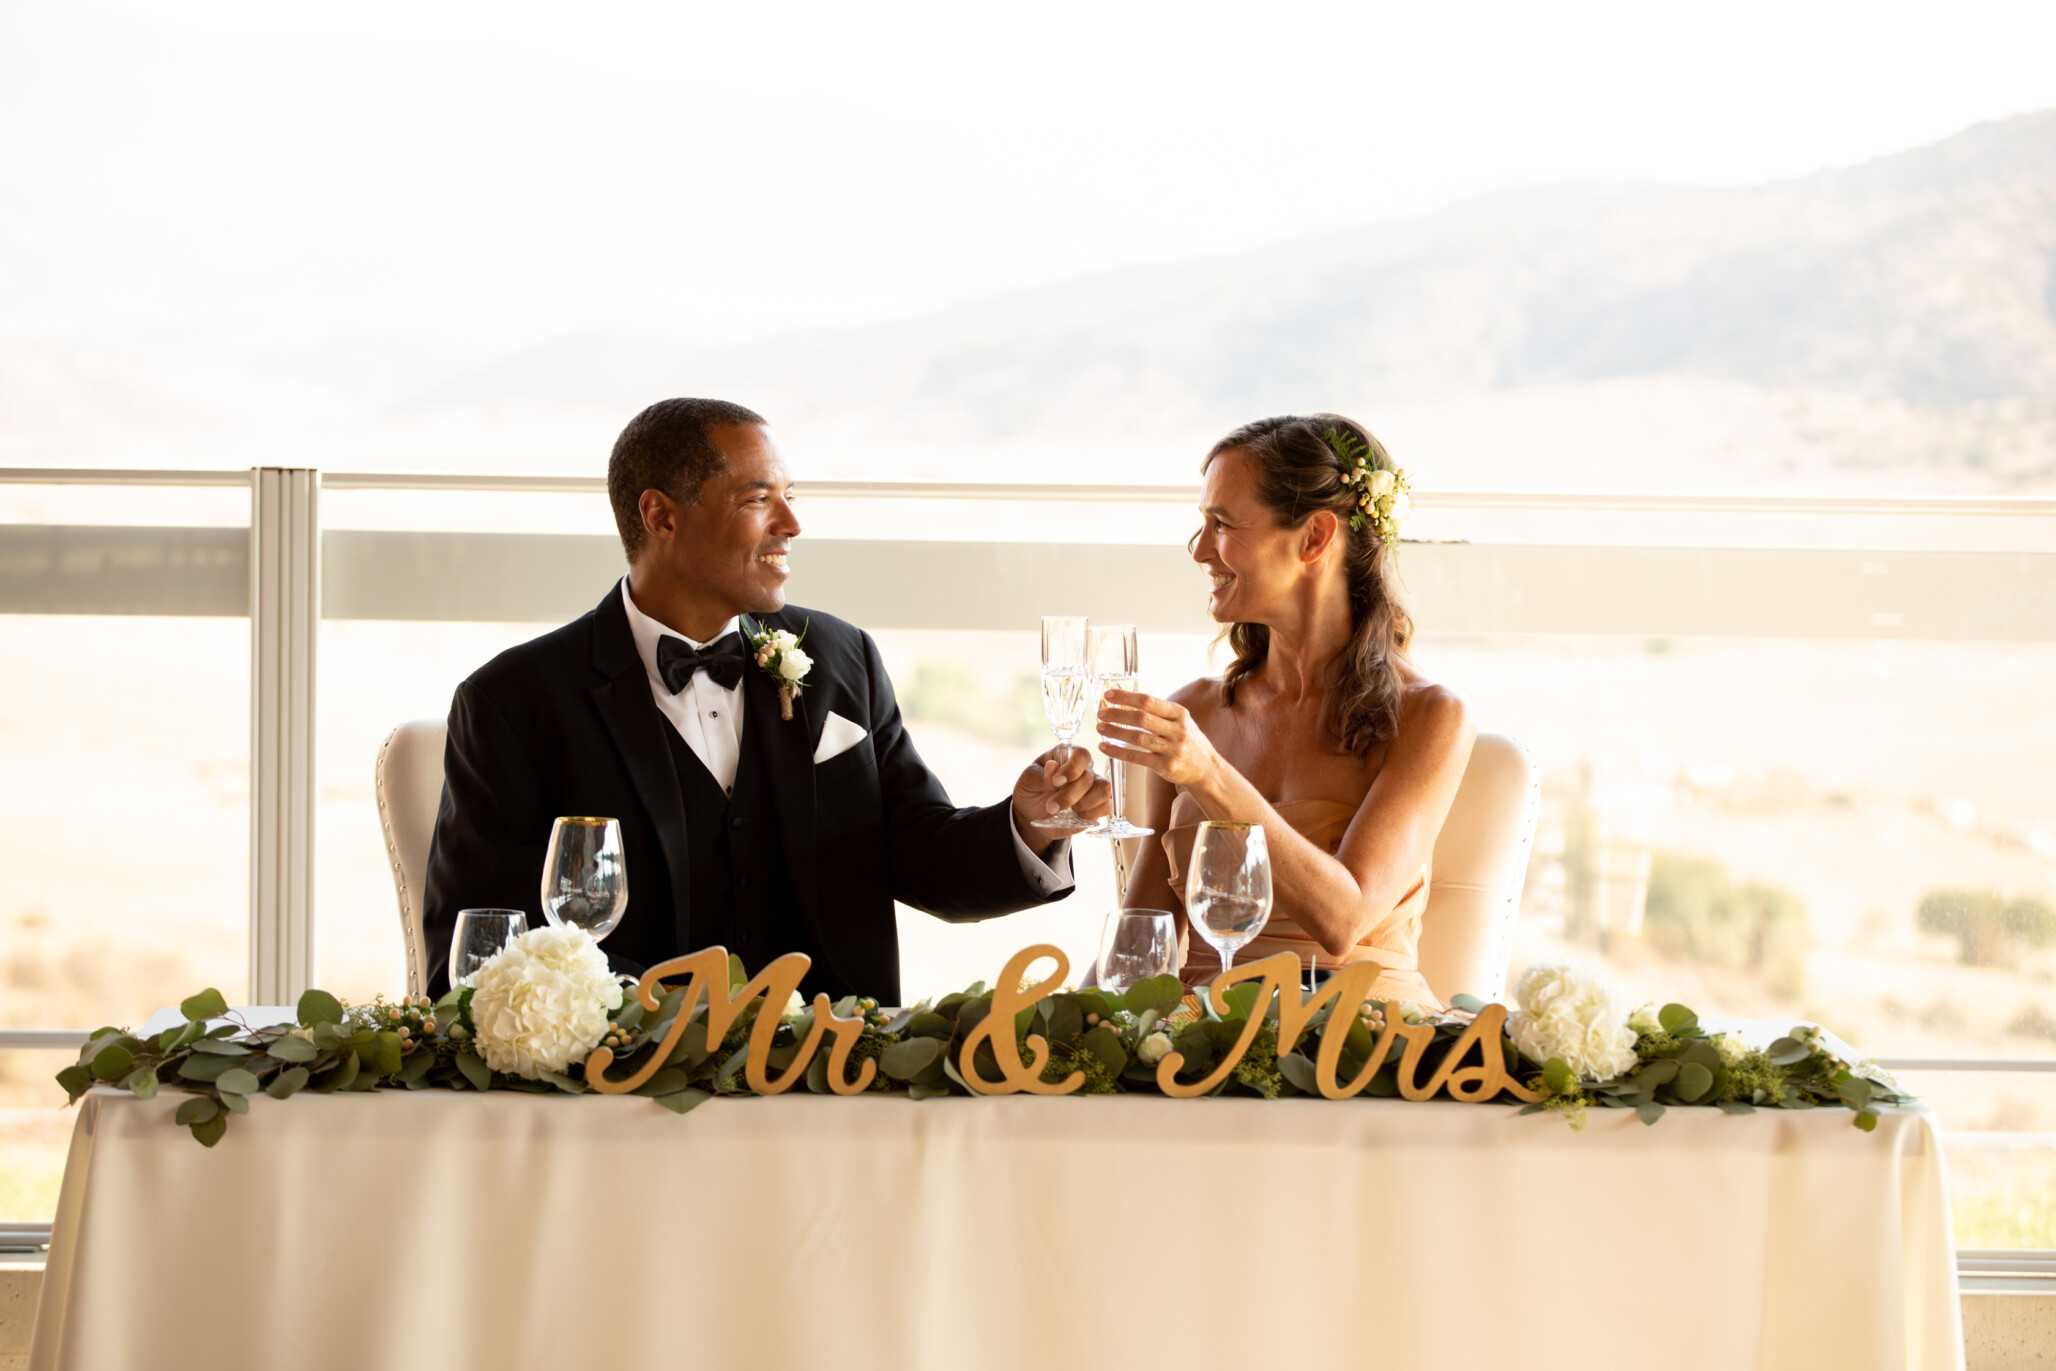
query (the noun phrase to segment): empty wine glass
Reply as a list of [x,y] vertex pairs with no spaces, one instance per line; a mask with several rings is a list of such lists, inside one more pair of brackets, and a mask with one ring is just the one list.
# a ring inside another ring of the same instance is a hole
[[1174,914],[1165,910],[1135,908],[1115,910],[1107,916],[1102,933],[1095,983],[1102,989],[1121,991],[1152,977],[1176,974],[1178,953]]
[[524,911],[510,909],[474,908],[459,910],[449,952],[448,971],[451,989],[469,985],[480,967],[497,955],[516,937],[528,930]]
[[551,926],[571,925],[585,929],[597,941],[603,940],[618,923],[629,899],[628,881],[619,822],[611,817],[560,817],[553,823],[541,883],[541,907]]
[[1272,886],[1265,834],[1260,824],[1210,820],[1201,822],[1194,841],[1184,900],[1190,921],[1219,955],[1223,974],[1231,968],[1234,953],[1258,935],[1268,919],[1272,902]]
[[[1096,695],[1103,697],[1107,690],[1132,691],[1136,690],[1139,652],[1137,633],[1134,625],[1089,625],[1086,635],[1086,657]],[[1123,812],[1123,769],[1120,760],[1110,758],[1111,809],[1108,815],[1085,831],[1087,835],[1121,839],[1150,836],[1155,830],[1130,822]]]
[[[1068,748],[1082,723],[1091,681],[1086,651],[1087,621],[1084,616],[1042,616],[1042,688],[1045,713],[1058,743]],[[1089,829],[1089,823],[1069,807],[1036,822],[1041,826],[1075,833]]]

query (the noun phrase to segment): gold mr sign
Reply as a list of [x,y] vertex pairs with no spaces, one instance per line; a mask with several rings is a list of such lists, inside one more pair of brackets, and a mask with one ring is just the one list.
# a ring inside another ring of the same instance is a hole
[[[1366,1061],[1350,1081],[1336,1079],[1345,1043],[1379,967],[1367,962],[1341,968],[1306,999],[1299,996],[1299,964],[1289,952],[1233,967],[1208,987],[1215,1012],[1225,1017],[1231,1012],[1223,992],[1239,983],[1260,982],[1259,1008],[1278,996],[1278,1053],[1290,1051],[1323,1005],[1333,1004],[1314,1057],[1316,1088],[1329,1099],[1349,1099],[1366,1089],[1396,1042],[1401,1048],[1396,1080],[1402,1098],[1422,1101],[1445,1091],[1458,1102],[1488,1102],[1504,1094],[1529,1103],[1541,1097],[1520,1085],[1506,1065],[1502,1044],[1506,1008],[1495,1003],[1481,1010],[1425,1081],[1416,1080],[1421,1058],[1437,1036],[1433,1025],[1409,1025],[1389,1011]],[[645,1012],[659,1011],[670,978],[684,977],[683,999],[657,1050],[637,1072],[619,1080],[606,1076],[615,1054],[604,1046],[590,1054],[583,1069],[588,1086],[601,1094],[634,1091],[668,1061],[704,998],[707,1042],[720,1043],[754,999],[774,1009],[788,1003],[812,962],[803,953],[781,955],[739,988],[729,985],[727,950],[717,946],[660,963],[644,974],[637,991]],[[1024,1060],[1013,1030],[1018,1015],[1061,989],[1070,968],[1061,949],[1038,944],[1014,954],[999,977],[989,1012],[964,1035],[955,1064],[965,1084],[976,1094],[1069,1095],[1085,1082],[1079,1071],[1053,1082],[1041,1079],[1051,1052],[1042,1034],[1027,1034]],[[743,1077],[756,1095],[776,1095],[803,1079],[824,1038],[831,1039],[826,1080],[834,1094],[855,1095],[868,1089],[878,1069],[875,1060],[862,1059],[853,1078],[848,1071],[850,1055],[864,1031],[862,1019],[835,1017],[827,995],[816,995],[811,1026],[781,1074],[771,1075],[769,1060],[781,1020],[777,1012],[756,1014],[747,1043]],[[1209,1073],[1188,1083],[1176,1080],[1185,1056],[1174,1050],[1158,1061],[1155,1084],[1166,1097],[1191,1099],[1219,1088],[1250,1049],[1266,1015],[1252,1011],[1234,1043]],[[987,1080],[976,1067],[979,1047],[989,1046],[999,1076]],[[1056,970],[1033,985],[1024,984],[1030,966],[1052,960]]]

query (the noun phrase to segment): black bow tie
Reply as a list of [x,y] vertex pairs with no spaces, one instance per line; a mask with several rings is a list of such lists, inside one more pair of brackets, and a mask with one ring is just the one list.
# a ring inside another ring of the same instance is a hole
[[724,689],[734,687],[742,678],[746,657],[746,646],[738,633],[730,632],[703,649],[694,649],[684,639],[669,635],[660,636],[656,655],[660,675],[671,692],[676,694],[687,686],[696,672],[704,670],[712,681]]

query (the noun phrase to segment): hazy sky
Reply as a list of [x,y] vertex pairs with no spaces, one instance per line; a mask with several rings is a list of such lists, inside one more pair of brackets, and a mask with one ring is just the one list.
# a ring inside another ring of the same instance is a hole
[[2056,7],[2042,4],[1873,4],[1256,6],[985,5],[867,6],[149,3],[0,0],[0,305],[14,337],[194,339],[245,352],[359,335],[457,355],[586,326],[730,337],[888,317],[1124,264],[1214,252],[1422,210],[1482,190],[1569,177],[1747,183],[1896,151],[1989,119],[2056,104]]

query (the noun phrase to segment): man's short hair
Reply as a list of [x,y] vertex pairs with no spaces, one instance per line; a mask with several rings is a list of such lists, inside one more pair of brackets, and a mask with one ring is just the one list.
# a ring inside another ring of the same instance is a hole
[[719,400],[694,398],[671,398],[650,405],[629,422],[615,443],[608,466],[608,492],[627,559],[633,563],[647,539],[638,508],[642,491],[653,488],[687,505],[697,500],[706,481],[724,469],[723,458],[712,442],[711,430],[722,425],[764,425],[765,419],[743,406]]

